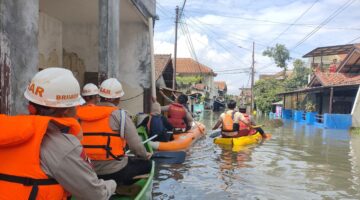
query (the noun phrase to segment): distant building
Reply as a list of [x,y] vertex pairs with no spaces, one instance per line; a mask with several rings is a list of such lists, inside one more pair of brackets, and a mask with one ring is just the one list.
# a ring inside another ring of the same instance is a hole
[[[196,61],[191,58],[177,58],[176,65],[177,87],[177,89],[185,93],[190,94],[193,92],[201,92],[205,97],[209,104],[211,103],[216,95],[217,91],[215,90],[214,83],[214,78],[217,74],[209,67]],[[179,81],[177,80],[184,79],[193,79],[200,79],[198,81],[190,84]]]
[[215,81],[214,84],[215,84],[215,88],[217,91],[217,95],[221,97],[224,97],[227,93],[227,85],[225,81]]
[[[307,87],[303,89],[278,94],[283,96],[284,109],[283,113],[285,118],[291,118],[297,121],[306,120],[321,127],[330,128],[348,128],[352,126],[360,127],[360,107],[359,103],[360,67],[360,46],[357,44],[349,44],[347,45],[342,45],[323,47],[319,47],[304,55],[304,57],[309,57],[312,61],[311,65],[313,69],[313,73]],[[323,57],[339,58],[340,62],[334,62],[327,65]],[[320,61],[320,63],[315,62]]]
[[[285,71],[281,71],[279,72],[278,72],[274,74],[260,74],[259,76],[259,80],[269,79],[274,78],[272,79],[283,80],[285,79],[284,72]],[[286,73],[286,77],[291,77],[291,76],[293,72],[292,70],[287,70]]]

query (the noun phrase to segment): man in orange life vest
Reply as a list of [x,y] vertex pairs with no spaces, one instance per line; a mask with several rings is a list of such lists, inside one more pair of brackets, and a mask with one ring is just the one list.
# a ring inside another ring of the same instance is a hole
[[94,84],[92,83],[88,83],[83,87],[82,94],[83,99],[86,101],[85,105],[90,105],[88,104],[96,105],[94,104],[98,103],[98,95],[99,91],[98,87]]
[[186,106],[188,99],[187,95],[181,94],[176,99],[176,101],[167,106],[163,106],[161,107],[161,111],[166,112],[168,112],[168,121],[173,127],[175,132],[189,130],[191,127],[193,123],[193,118],[191,114],[187,109],[185,106]]
[[249,134],[249,131],[242,131],[241,132],[239,123],[242,122],[245,126],[250,127],[251,127],[250,122],[244,116],[244,115],[239,112],[235,111],[236,106],[236,102],[234,100],[230,100],[228,104],[227,105],[229,110],[221,114],[217,122],[213,128],[213,130],[218,129],[221,125],[222,127],[222,137],[228,138],[231,137],[238,137],[245,136]]
[[105,181],[98,178],[84,152],[81,144],[77,137],[81,135],[81,128],[79,124],[73,117],[75,113],[75,106],[80,105],[83,101],[80,95],[80,88],[78,83],[71,71],[63,68],[47,68],[36,74],[29,85],[24,94],[25,98],[29,100],[29,111],[31,115],[15,116],[8,116],[2,115],[0,118],[0,125],[2,133],[0,139],[0,199],[29,199],[33,200],[38,199],[42,199],[61,200],[67,198],[67,191],[78,199],[95,200],[100,199],[104,200],[109,199],[116,189],[116,183],[112,180]]
[[[77,109],[77,113],[84,133],[83,145],[87,154],[92,160],[95,170],[99,177],[106,180],[113,179],[119,184],[126,185],[130,185],[135,182],[133,177],[149,173],[151,169],[151,161],[148,159],[152,156],[146,150],[137,132],[136,128],[131,119],[124,110],[117,107],[120,102],[120,99],[124,94],[121,83],[116,78],[109,78],[102,83],[99,90],[100,102],[95,106],[82,106]],[[135,155],[142,159],[137,159],[125,156],[124,148],[126,144]]]

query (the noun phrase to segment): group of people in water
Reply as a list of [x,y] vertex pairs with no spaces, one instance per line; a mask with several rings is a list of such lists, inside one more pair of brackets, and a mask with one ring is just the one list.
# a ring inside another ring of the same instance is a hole
[[[121,83],[116,78],[110,78],[102,82],[99,87],[93,84],[86,84],[80,96],[80,85],[70,70],[62,68],[47,68],[37,73],[31,81],[24,94],[28,102],[29,115],[14,116],[0,115],[0,125],[2,132],[0,136],[0,161],[0,195],[6,199],[51,199],[58,200],[67,198],[71,195],[77,199],[96,200],[108,199],[122,186],[131,185],[140,177],[149,173],[151,169],[151,153],[147,152],[137,131],[136,127],[128,113],[119,105],[124,94]],[[186,106],[188,99],[187,95],[181,94],[167,106],[161,106],[154,97],[149,117],[140,124],[147,127],[149,136],[158,135],[154,140],[166,142],[172,140],[172,133],[185,132],[191,128],[193,121],[191,113]],[[245,115],[234,110],[237,104],[231,100],[228,105],[229,110],[222,114],[214,128],[222,127],[223,137],[237,137],[249,134],[243,131],[244,126],[252,127]],[[127,147],[135,157],[127,156],[125,151]],[[167,112],[167,118],[163,116],[161,112]]]

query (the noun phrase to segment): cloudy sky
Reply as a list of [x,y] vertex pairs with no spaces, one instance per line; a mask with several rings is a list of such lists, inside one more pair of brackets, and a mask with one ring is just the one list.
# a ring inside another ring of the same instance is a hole
[[[250,87],[249,71],[251,64],[251,56],[252,42],[255,42],[255,65],[256,77],[260,74],[270,74],[280,71],[269,58],[261,55],[263,50],[268,46],[273,46],[277,43],[284,44],[289,49],[291,58],[299,58],[306,53],[317,47],[360,42],[360,0],[274,0],[270,1],[266,0],[187,0],[179,25],[178,38],[178,57],[196,57],[198,61],[210,67],[218,74],[215,80],[223,80],[227,82],[229,93],[238,94],[240,87]],[[174,48],[174,34],[175,6],[183,6],[183,0],[157,0],[157,12],[159,19],[155,25],[155,54],[173,54]],[[290,62],[289,68],[293,67]]]

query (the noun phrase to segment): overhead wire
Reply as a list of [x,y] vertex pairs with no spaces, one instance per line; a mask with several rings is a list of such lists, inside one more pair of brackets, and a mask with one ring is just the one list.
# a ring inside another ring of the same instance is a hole
[[339,14],[345,10],[347,8],[353,3],[357,0],[349,0],[337,9],[332,13],[314,29],[298,42],[291,48],[291,50],[295,49],[305,42],[307,40],[312,36],[324,26],[332,20]]
[[319,0],[315,0],[311,5],[311,6],[306,9],[293,23],[289,24],[290,25],[279,34],[271,41],[267,44],[270,45],[280,37],[284,34],[295,24],[308,12],[312,9],[317,2],[319,2]]

